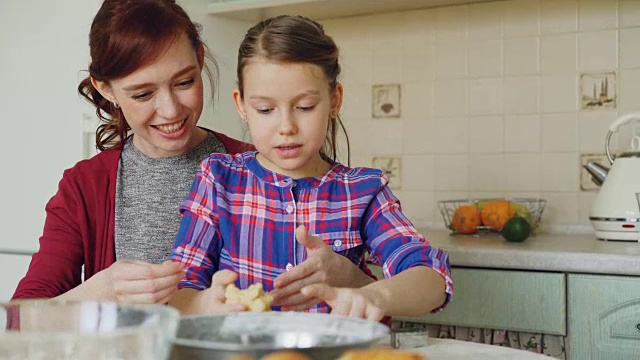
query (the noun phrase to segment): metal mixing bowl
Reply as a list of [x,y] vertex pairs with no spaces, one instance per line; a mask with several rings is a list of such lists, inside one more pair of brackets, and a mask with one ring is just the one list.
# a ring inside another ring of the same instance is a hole
[[172,354],[171,360],[226,359],[235,355],[247,355],[257,357],[279,350],[292,349],[305,353],[314,359],[335,359],[348,349],[369,347],[388,335],[390,328],[377,322],[360,319],[323,314],[295,312],[270,312],[258,313],[247,312],[222,315],[185,316],[181,319]]
[[50,300],[26,300],[0,304],[0,324],[6,325],[0,331],[0,359],[43,360],[51,359],[62,360],[70,359],[119,360],[162,360],[168,358],[179,321],[179,313],[175,309],[161,305],[124,305],[107,302],[84,301],[70,302]]

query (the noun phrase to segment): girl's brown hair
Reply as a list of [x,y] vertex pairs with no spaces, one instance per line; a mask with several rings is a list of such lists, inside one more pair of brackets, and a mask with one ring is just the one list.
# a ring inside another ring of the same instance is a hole
[[[280,62],[307,63],[319,66],[327,78],[331,93],[335,90],[341,70],[338,60],[339,56],[339,50],[332,38],[325,33],[322,25],[306,17],[282,15],[264,20],[249,29],[240,46],[238,56],[237,74],[239,95],[243,98],[243,70],[251,59],[257,57],[263,57],[270,60]],[[335,162],[337,157],[337,138],[338,128],[342,131],[346,139],[347,151],[347,164],[350,164],[350,152],[348,135],[341,118],[337,115],[335,121],[329,121],[326,141],[321,151],[321,155],[325,158]]]
[[207,49],[200,36],[201,26],[190,19],[187,13],[173,0],[105,0],[94,18],[89,35],[89,44],[91,60],[88,71],[90,75],[79,83],[78,92],[96,107],[96,113],[101,122],[96,131],[96,146],[100,151],[113,147],[120,147],[128,135],[130,128],[121,110],[102,96],[91,84],[91,78],[99,81],[106,82],[126,76],[158,59],[170,45],[185,33],[188,37],[195,52],[203,45],[207,59],[213,64],[213,70],[205,64],[204,69],[209,79],[212,93],[215,93],[218,70],[217,64]]

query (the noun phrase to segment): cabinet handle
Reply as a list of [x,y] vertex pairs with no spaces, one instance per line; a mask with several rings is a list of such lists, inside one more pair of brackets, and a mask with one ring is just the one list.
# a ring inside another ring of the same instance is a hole
[[640,323],[637,323],[639,324],[635,324],[637,325],[635,326],[638,331],[640,332]]

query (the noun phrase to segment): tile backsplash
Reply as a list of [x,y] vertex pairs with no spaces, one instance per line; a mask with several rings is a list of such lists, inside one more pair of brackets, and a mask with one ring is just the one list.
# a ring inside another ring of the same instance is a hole
[[[580,190],[580,153],[604,153],[604,140],[610,123],[621,114],[640,110],[640,0],[510,0],[502,1],[324,20],[325,29],[340,45],[345,95],[342,113],[351,141],[352,166],[372,166],[373,158],[398,158],[401,183],[394,186],[406,213],[418,227],[445,228],[436,201],[474,197],[542,197],[548,201],[540,228],[553,232],[591,232],[588,216],[596,192]],[[373,111],[381,100],[373,98],[374,89],[399,86],[399,117],[374,116]],[[615,97],[615,104],[586,108],[582,105],[592,94],[584,88],[597,87],[595,99],[599,98],[603,74],[607,77],[608,94]],[[614,151],[624,149],[631,134],[630,126],[620,128]],[[581,78],[592,81],[581,85]]]

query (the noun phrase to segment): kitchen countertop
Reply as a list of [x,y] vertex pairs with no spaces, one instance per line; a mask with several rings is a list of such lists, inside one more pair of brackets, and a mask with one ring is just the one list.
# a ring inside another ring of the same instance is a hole
[[497,235],[476,236],[464,235],[452,235],[447,231],[437,230],[419,229],[433,246],[445,249],[450,254],[450,266],[504,269],[510,269],[599,274],[620,275],[640,275],[640,243],[636,242],[604,241],[598,240],[591,234],[568,235],[534,234],[521,243],[512,243]]
[[429,345],[413,349],[405,349],[408,351],[413,351],[427,356],[429,360],[492,360],[496,359],[507,360],[550,360],[554,358],[547,356],[525,351],[498,346],[475,343],[449,339],[429,339]]

